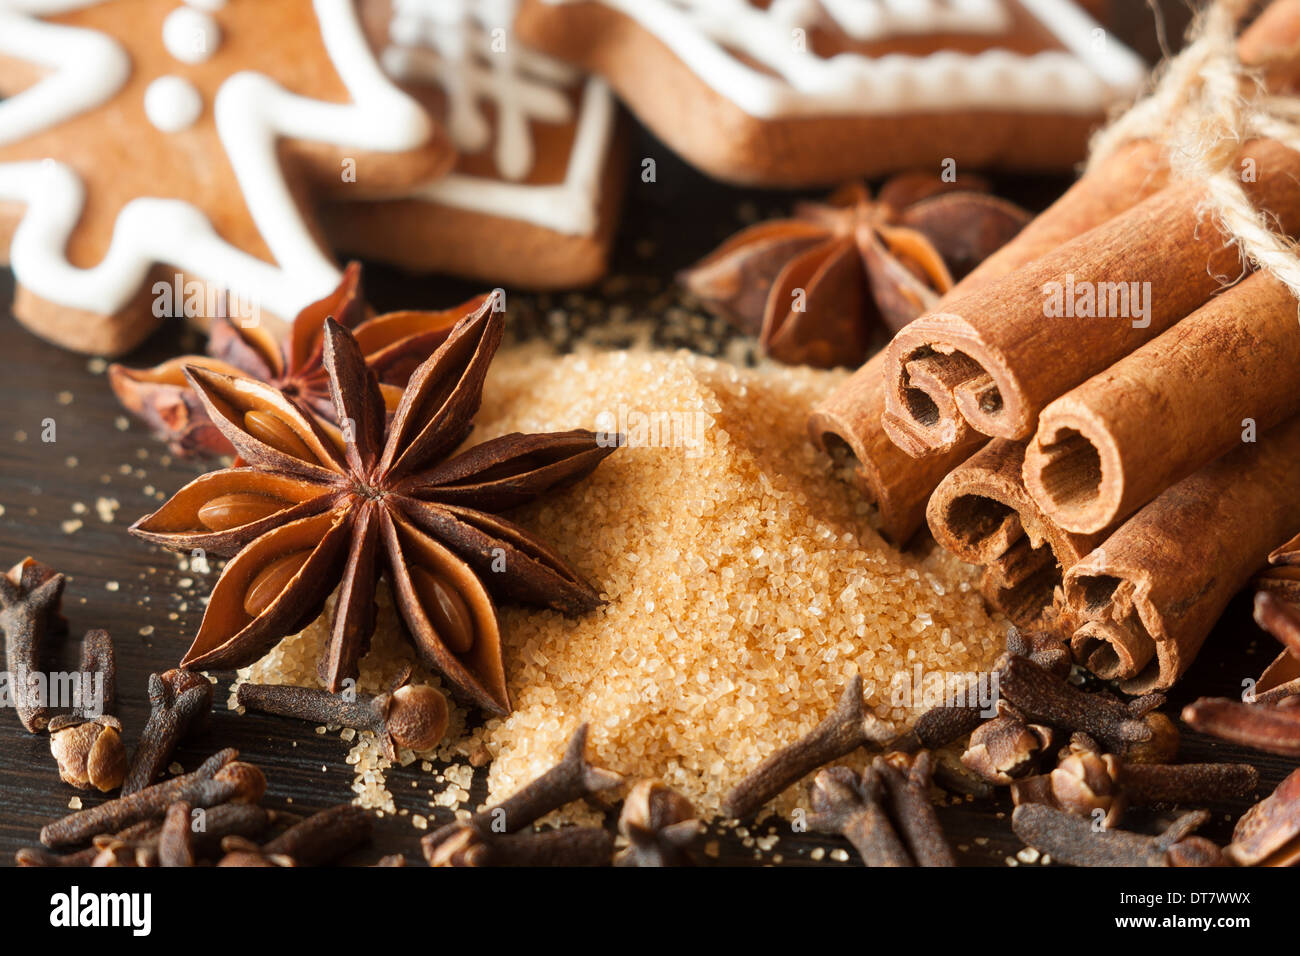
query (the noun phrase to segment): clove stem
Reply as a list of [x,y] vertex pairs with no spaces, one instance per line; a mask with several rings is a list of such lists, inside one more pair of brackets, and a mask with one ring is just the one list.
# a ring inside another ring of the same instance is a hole
[[1012,657],[1001,671],[1000,691],[1029,721],[1072,731],[1082,731],[1105,744],[1111,750],[1122,751],[1127,745],[1152,738],[1153,730],[1139,716],[1164,701],[1159,695],[1149,695],[1127,705],[1111,697],[1081,691],[1026,658]]
[[28,557],[0,578],[0,626],[5,638],[6,665],[10,675],[10,692],[15,710],[24,728],[33,733],[43,730],[48,721],[48,705],[42,672],[41,657],[44,643],[52,624],[56,624],[65,580],[64,575]]
[[1169,852],[1210,818],[1209,811],[1196,811],[1179,816],[1161,835],[1152,837],[1116,829],[1097,829],[1091,820],[1043,804],[1027,803],[1016,807],[1012,815],[1013,830],[1022,841],[1057,861],[1081,867],[1161,867],[1170,865]]
[[173,669],[160,674],[149,674],[148,693],[151,711],[122,787],[123,796],[139,792],[153,782],[166,766],[178,743],[190,733],[205,724],[209,718],[213,695],[212,684],[200,674],[185,669]]
[[733,788],[727,797],[724,806],[727,816],[734,818],[748,817],[765,804],[812,771],[867,744],[883,745],[890,737],[889,729],[864,707],[862,677],[857,675],[851,678],[832,712],[807,735],[771,754]]
[[957,865],[928,795],[935,764],[933,754],[924,751],[916,755],[905,773],[882,757],[876,757],[872,765],[883,781],[888,797],[891,817],[917,865],[924,867],[951,867]]
[[185,801],[196,807],[209,807],[230,801],[256,802],[265,790],[265,779],[257,768],[236,761],[238,752],[231,747],[211,756],[196,771],[148,787],[134,794],[109,801],[96,807],[76,812],[45,826],[40,833],[41,843],[52,848],[75,846],[99,834],[120,830],[132,824],[161,817],[176,801]]

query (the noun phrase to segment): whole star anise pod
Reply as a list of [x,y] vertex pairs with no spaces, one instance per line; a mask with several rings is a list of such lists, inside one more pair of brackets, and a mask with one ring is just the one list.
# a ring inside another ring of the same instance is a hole
[[362,293],[360,264],[350,263],[332,295],[302,309],[281,342],[261,325],[247,327],[224,316],[212,320],[206,355],[182,355],[149,369],[130,369],[116,363],[109,367],[109,382],[121,404],[144,422],[180,456],[232,454],[233,448],[209,417],[183,371],[188,366],[197,366],[239,377],[246,377],[277,387],[331,431],[338,425],[322,360],[324,322],[328,316],[353,333],[379,381],[388,411],[394,410],[412,370],[446,339],[457,321],[480,307],[487,297],[481,296],[452,309],[440,311],[400,311],[376,316],[366,304]]
[[895,331],[929,309],[953,284],[1022,229],[1030,215],[1010,203],[986,194],[983,182],[950,183],[927,173],[905,173],[891,179],[874,200],[865,185],[854,183],[839,189],[826,203],[799,203],[791,218],[768,221],[746,228],[680,276],[683,283],[705,306],[751,335],[757,335],[766,354],[782,362],[827,367],[862,364],[870,353],[872,336],[879,320]]
[[472,429],[487,369],[502,337],[503,321],[494,296],[457,325],[437,351],[414,371],[398,406],[388,422],[379,384],[354,335],[330,319],[325,322],[323,362],[343,439],[340,445],[283,390],[191,365],[184,371],[212,420],[248,465],[204,474],[130,529],[140,537],[177,550],[203,549],[230,558],[214,588],[198,634],[179,666],[193,669],[246,667],[314,618],[337,586],[330,641],[320,663],[321,677],[332,691],[355,674],[374,630],[376,581],[385,572],[419,660],[442,674],[462,697],[496,715],[509,710],[496,611],[490,593],[577,614],[600,605],[599,594],[544,543],[496,514],[587,476],[616,446],[587,431],[501,436],[451,456]]

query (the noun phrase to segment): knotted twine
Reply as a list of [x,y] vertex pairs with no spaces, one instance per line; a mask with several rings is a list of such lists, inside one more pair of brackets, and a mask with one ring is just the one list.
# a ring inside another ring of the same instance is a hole
[[1290,149],[1300,151],[1300,98],[1270,94],[1257,71],[1249,69],[1239,59],[1236,48],[1238,26],[1258,0],[1214,0],[1194,20],[1187,48],[1159,68],[1153,90],[1112,124],[1094,136],[1088,168],[1093,169],[1125,143],[1137,139],[1151,139],[1163,145],[1171,171],[1177,177],[1204,182],[1207,194],[1201,209],[1214,218],[1242,254],[1243,271],[1253,266],[1281,281],[1300,301],[1300,258],[1296,243],[1276,229],[1273,215],[1255,208],[1242,186],[1242,172],[1234,162],[1244,141],[1254,138],[1274,139]]

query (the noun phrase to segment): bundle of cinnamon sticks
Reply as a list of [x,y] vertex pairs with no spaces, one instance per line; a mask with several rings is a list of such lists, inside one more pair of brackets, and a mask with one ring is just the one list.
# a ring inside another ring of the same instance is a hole
[[[815,411],[808,428],[824,449],[843,444],[856,458],[859,485],[879,505],[881,532],[901,546],[926,522],[938,543],[964,559],[983,566],[985,598],[1015,621],[1055,630],[1082,665],[1136,693],[1168,687],[1185,671],[1227,603],[1280,543],[1300,533],[1300,307],[1287,287],[1267,273],[1246,274],[1235,239],[1207,210],[1207,186],[1170,173],[1161,144],[1137,139],[1097,164],[1054,204],[896,338]],[[1245,193],[1283,236],[1300,236],[1300,154],[1270,139],[1245,141],[1235,157]],[[1295,94],[1300,71],[1300,0],[1274,0],[1240,36],[1236,51],[1245,66],[1256,68],[1273,94]]]

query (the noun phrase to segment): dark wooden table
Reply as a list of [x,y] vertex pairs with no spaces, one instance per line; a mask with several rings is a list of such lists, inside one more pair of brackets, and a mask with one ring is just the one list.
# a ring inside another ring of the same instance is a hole
[[[165,460],[166,450],[135,422],[126,423],[102,373],[87,357],[60,351],[25,331],[8,315],[13,275],[0,269],[0,563],[7,567],[30,553],[69,575],[63,607],[72,627],[62,649],[65,668],[76,667],[76,640],[87,628],[105,627],[114,635],[119,663],[119,714],[132,744],[147,717],[146,675],[175,665],[200,621],[209,580],[179,571],[174,557],[145,545],[126,533],[131,520],[157,507],[156,492],[169,495],[202,469],[195,464]],[[632,178],[614,265],[618,275],[631,278],[617,301],[646,311],[676,270],[695,260],[738,226],[737,210],[747,202],[761,215],[779,215],[790,197],[720,187],[681,164],[652,139],[638,131],[632,157],[656,156],[659,176],[651,185]],[[335,735],[319,736],[303,725],[255,715],[239,716],[225,708],[227,680],[221,681],[210,733],[186,745],[176,757],[188,770],[217,748],[231,745],[266,770],[270,782],[267,804],[308,811],[351,799],[352,772],[343,759],[349,747]],[[44,735],[28,735],[8,713],[0,715],[0,863],[9,864],[19,846],[32,845],[42,824],[66,813],[75,791],[60,782]],[[1194,668],[1172,696],[1168,711],[1175,716],[1183,702],[1204,694],[1236,696],[1244,678],[1256,676],[1277,649],[1249,620],[1249,602],[1244,596],[1233,603]],[[940,808],[941,819],[964,864],[1001,865],[1023,847],[1009,827],[1009,801],[1001,799]],[[410,278],[379,267],[367,271],[367,288],[377,308],[440,307],[468,298],[478,287],[450,280]],[[770,862],[776,853],[789,865],[812,864],[811,849],[847,845],[782,828],[782,839],[760,858],[734,833],[717,834],[723,863]],[[1293,768],[1290,762],[1241,750],[1189,733],[1182,752],[1185,760],[1247,760],[1259,766],[1267,792]],[[202,347],[198,337],[173,321],[126,360],[137,367]],[[418,861],[418,833],[405,818],[381,820],[373,846],[357,857],[361,862],[399,851]],[[510,294],[513,334],[526,338],[560,297]],[[1061,179],[1002,178],[998,190],[1028,205],[1042,207],[1065,185]],[[428,814],[423,788],[410,788],[419,771],[392,768],[387,782],[399,806]],[[1129,22],[1128,39],[1149,56],[1155,50],[1153,33],[1139,13],[1142,3],[1119,4]],[[1224,842],[1248,800],[1221,807],[1206,835]],[[100,497],[118,502],[112,522],[102,522],[95,506]],[[771,823],[752,828],[753,837],[771,832]],[[483,798],[482,773],[471,795]],[[1125,825],[1154,822],[1135,815]],[[88,805],[100,797],[80,795]]]

